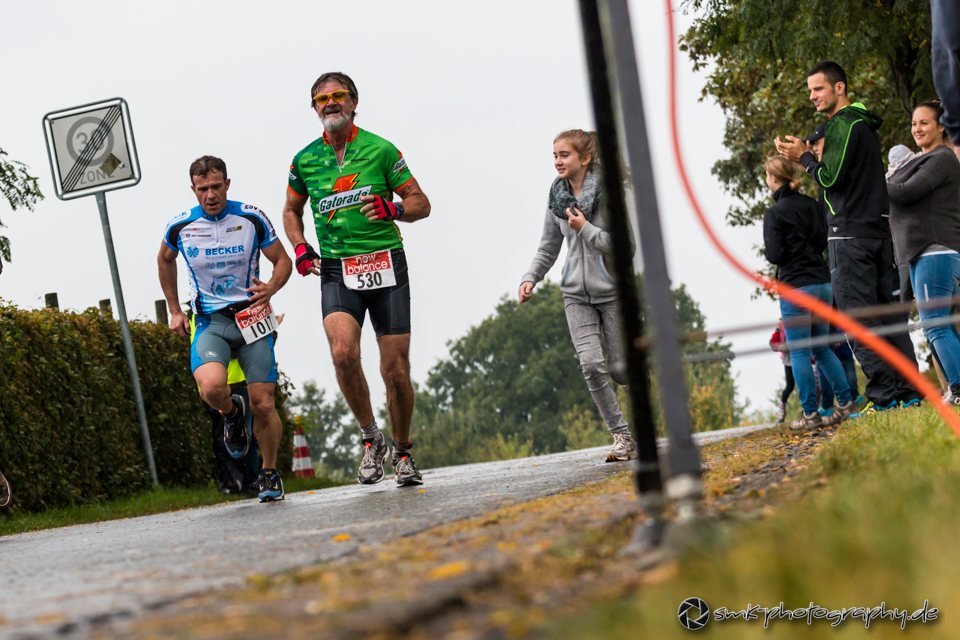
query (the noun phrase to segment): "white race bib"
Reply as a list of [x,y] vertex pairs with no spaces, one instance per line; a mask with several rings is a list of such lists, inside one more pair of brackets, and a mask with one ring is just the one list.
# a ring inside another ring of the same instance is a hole
[[247,308],[235,314],[235,321],[246,343],[251,344],[274,332],[277,327],[277,319],[270,303],[262,303]]
[[350,289],[363,291],[393,286],[397,283],[390,250],[386,250],[373,253],[349,257],[341,259],[344,284]]

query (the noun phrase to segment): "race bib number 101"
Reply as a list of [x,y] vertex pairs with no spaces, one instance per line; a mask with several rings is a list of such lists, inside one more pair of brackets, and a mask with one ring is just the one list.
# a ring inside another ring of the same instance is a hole
[[237,313],[235,317],[236,322],[246,343],[251,344],[274,332],[277,327],[277,318],[269,302],[249,307]]
[[368,290],[394,286],[396,282],[396,278],[390,250],[386,250],[369,254],[360,255],[342,259],[342,268],[344,283],[349,289],[358,290]]

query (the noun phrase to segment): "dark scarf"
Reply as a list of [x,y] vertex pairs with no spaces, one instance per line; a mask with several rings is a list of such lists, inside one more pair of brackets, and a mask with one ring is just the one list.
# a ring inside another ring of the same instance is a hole
[[566,209],[576,207],[582,212],[585,218],[589,221],[599,205],[600,193],[599,176],[597,170],[590,170],[586,173],[579,198],[574,197],[568,180],[558,177],[551,186],[548,207],[558,219],[567,220]]

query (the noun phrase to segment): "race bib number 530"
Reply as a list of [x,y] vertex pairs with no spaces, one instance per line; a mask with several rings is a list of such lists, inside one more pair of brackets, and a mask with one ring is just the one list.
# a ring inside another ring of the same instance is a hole
[[369,254],[360,255],[342,259],[342,270],[344,283],[349,289],[358,290],[368,290],[394,286],[396,282],[396,278],[390,250],[386,250]]
[[235,316],[235,320],[246,343],[251,344],[275,331],[277,326],[277,320],[274,312],[269,302],[252,306],[239,312]]

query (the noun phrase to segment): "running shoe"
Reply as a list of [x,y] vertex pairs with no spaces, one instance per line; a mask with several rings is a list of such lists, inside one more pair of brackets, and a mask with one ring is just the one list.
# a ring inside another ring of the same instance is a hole
[[406,486],[419,485],[423,484],[422,476],[416,467],[414,458],[409,451],[394,449],[392,460],[395,471],[395,479],[398,486]]
[[892,400],[888,405],[878,405],[872,401],[869,402],[859,411],[850,415],[850,419],[857,419],[861,417],[871,415],[898,407],[899,405],[898,401]]
[[231,398],[236,410],[232,418],[224,415],[224,445],[229,455],[235,459],[243,458],[248,453],[251,439],[246,416],[246,403],[241,395],[234,394]]
[[915,397],[908,400],[900,402],[900,408],[918,408],[921,406],[922,402],[921,398]]
[[855,404],[852,400],[845,405],[838,405],[835,409],[831,411],[829,416],[824,417],[824,424],[828,426],[834,426],[839,424],[850,417],[855,407]]
[[789,429],[796,431],[804,431],[817,429],[824,426],[824,422],[819,412],[814,411],[812,414],[801,413],[801,418],[791,423]]
[[378,431],[375,437],[363,440],[363,453],[357,475],[357,480],[359,484],[375,484],[381,481],[384,476],[383,462],[387,451],[387,445],[384,437],[382,433]]
[[821,417],[825,422],[832,417],[834,413],[834,409],[832,408],[818,408],[818,412],[821,416]]
[[626,461],[637,457],[637,449],[635,441],[630,433],[612,433],[613,441],[613,445],[606,457],[605,462],[611,462]]
[[261,471],[257,481],[259,499],[261,503],[273,501],[283,500],[285,495],[281,478],[278,472],[274,469],[265,469]]
[[960,384],[956,388],[952,387],[948,388],[947,392],[943,395],[942,399],[945,404],[956,407],[960,407]]

